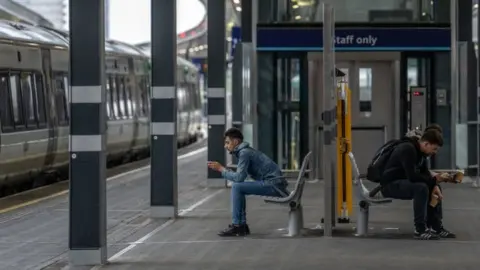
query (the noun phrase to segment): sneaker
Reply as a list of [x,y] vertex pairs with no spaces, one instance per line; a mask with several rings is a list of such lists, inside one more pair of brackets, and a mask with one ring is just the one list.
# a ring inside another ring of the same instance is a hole
[[434,233],[433,234],[430,230],[426,230],[422,232],[418,232],[417,229],[414,234],[414,238],[420,240],[438,240],[440,239],[439,236]]
[[[245,231],[248,236],[250,234],[250,230],[248,224],[244,224],[245,228]],[[229,224],[229,228],[235,225],[233,225],[233,224]]]
[[218,233],[218,235],[223,237],[236,236],[246,236],[247,234],[247,228],[246,224],[244,225],[235,225],[231,224],[224,230]]
[[451,239],[456,238],[456,235],[453,233],[449,231],[442,227],[441,229],[437,230],[431,230],[440,237],[443,238],[449,238]]

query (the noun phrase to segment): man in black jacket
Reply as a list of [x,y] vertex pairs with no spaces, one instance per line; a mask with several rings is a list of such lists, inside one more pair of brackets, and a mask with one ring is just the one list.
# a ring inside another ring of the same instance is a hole
[[[426,157],[434,155],[443,144],[443,139],[441,134],[435,130],[428,130],[422,134],[421,139],[407,139],[395,147],[385,166],[381,180],[382,194],[387,197],[404,200],[414,200],[414,212],[415,238],[425,240],[435,240],[439,239],[439,234],[427,229],[427,210],[429,206],[430,195],[437,196],[440,201],[442,198],[442,194],[437,182],[441,181],[440,176],[432,176],[427,166]],[[434,228],[439,230],[441,228]]]

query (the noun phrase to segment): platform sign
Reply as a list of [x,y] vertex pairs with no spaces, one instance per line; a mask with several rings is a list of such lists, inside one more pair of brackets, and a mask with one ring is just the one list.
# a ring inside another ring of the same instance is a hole
[[240,41],[241,43],[241,27],[237,26],[233,26],[231,29],[231,44],[230,57],[233,58],[236,46]]
[[[335,31],[335,51],[450,51],[451,36],[450,29],[444,27],[394,28],[379,27],[345,28],[339,28],[337,27]],[[257,51],[323,51],[323,46],[322,25],[317,26],[258,26],[257,33]]]

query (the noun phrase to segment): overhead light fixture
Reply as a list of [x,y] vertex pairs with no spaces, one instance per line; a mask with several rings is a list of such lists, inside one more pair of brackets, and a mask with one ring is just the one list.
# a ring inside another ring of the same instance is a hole
[[296,5],[293,5],[292,8],[294,9],[296,9],[300,6]]
[[296,20],[300,20],[301,18],[301,16],[297,15],[295,18]]
[[237,6],[236,9],[238,12],[241,12],[242,10],[240,6]]
[[241,2],[238,0],[233,0],[233,1],[235,4],[239,4]]
[[478,4],[474,4],[473,8],[478,8]]

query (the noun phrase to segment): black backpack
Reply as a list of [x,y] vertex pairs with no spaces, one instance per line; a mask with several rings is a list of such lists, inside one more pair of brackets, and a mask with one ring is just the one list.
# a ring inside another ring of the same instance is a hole
[[386,164],[393,151],[397,145],[404,142],[411,141],[409,138],[404,138],[400,139],[394,139],[389,141],[382,146],[375,154],[370,164],[368,165],[366,178],[370,181],[377,183],[379,183],[381,179]]

